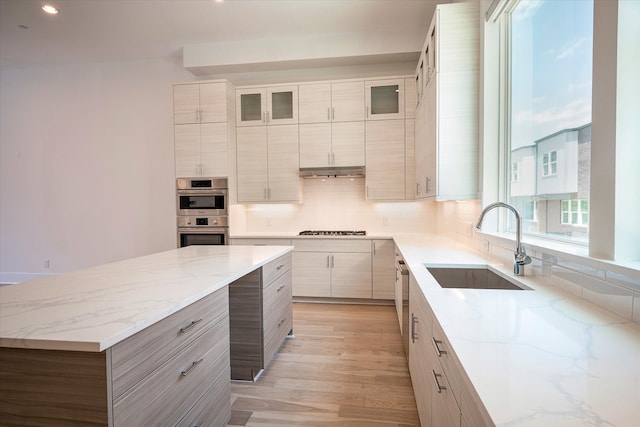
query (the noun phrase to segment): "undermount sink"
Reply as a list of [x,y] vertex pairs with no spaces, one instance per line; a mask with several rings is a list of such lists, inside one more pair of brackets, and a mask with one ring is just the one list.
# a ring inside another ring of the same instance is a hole
[[435,279],[442,288],[490,289],[511,290],[529,290],[531,289],[521,284],[517,284],[491,270],[485,265],[444,266],[428,264],[423,265]]

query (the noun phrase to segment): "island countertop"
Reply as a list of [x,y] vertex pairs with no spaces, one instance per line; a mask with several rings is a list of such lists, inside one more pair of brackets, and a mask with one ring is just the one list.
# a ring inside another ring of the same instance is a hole
[[293,249],[288,246],[190,246],[62,274],[19,284],[0,287],[0,347],[7,347],[100,352],[225,286]]

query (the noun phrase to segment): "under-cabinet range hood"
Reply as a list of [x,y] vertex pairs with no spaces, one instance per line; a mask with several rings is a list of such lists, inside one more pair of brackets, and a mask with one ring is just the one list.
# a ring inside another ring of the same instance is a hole
[[318,167],[300,168],[300,177],[307,178],[315,178],[338,177],[365,177],[365,167],[361,166],[343,167],[344,166],[336,167],[328,167]]

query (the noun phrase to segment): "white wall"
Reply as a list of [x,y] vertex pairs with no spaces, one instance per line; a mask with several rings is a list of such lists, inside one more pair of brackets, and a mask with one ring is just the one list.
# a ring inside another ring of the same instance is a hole
[[[52,274],[169,249],[175,247],[175,218],[172,107],[172,82],[194,80],[182,67],[180,58],[31,68],[1,68],[0,73],[0,282],[15,282],[35,277],[39,274]],[[50,260],[50,268],[45,268],[45,260]]]

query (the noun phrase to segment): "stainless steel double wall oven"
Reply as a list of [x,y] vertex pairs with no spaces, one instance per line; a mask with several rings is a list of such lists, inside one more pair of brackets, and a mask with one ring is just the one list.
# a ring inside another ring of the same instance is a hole
[[228,245],[229,234],[228,213],[228,183],[227,178],[199,178],[180,178],[176,180],[177,206],[177,239],[178,247],[194,245]]

